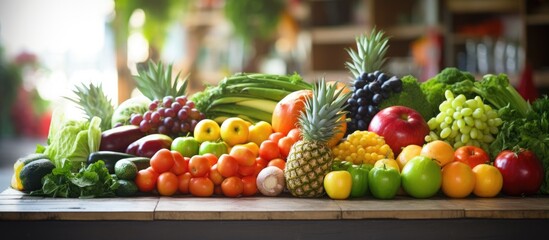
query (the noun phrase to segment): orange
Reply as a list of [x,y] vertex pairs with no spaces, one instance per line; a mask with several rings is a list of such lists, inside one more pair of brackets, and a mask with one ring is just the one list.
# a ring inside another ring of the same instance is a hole
[[420,155],[423,156],[428,157],[434,160],[442,167],[447,164],[454,160],[454,150],[452,146],[448,143],[444,141],[440,140],[435,140],[424,145],[421,151]]
[[462,162],[456,162],[447,163],[442,169],[442,183],[441,188],[444,194],[449,197],[454,198],[463,198],[469,196],[473,191],[475,186],[476,180],[475,176],[470,166]]
[[395,160],[396,160],[400,169],[402,169],[407,162],[414,157],[419,156],[421,152],[422,148],[421,146],[417,145],[409,145],[405,147],[404,147],[401,152],[397,157]]
[[502,175],[499,170],[495,167],[491,165],[487,164],[479,164],[472,169],[476,179],[476,183],[473,192],[475,196],[482,197],[488,197],[486,198],[495,197],[501,191],[503,184],[503,179]]

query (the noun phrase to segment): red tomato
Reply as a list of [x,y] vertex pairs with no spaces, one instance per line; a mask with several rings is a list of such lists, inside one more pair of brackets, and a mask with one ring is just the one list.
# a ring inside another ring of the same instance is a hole
[[208,175],[209,179],[215,184],[213,185],[220,185],[224,179],[224,178],[220,173],[218,170],[218,165],[216,164],[212,166]]
[[282,158],[286,159],[289,154],[290,150],[292,146],[296,141],[294,141],[294,139],[290,137],[284,137],[280,139],[278,143],[278,147],[279,147]]
[[167,149],[162,149],[158,151],[151,157],[150,163],[151,167],[158,173],[163,173],[169,171],[173,166],[175,164],[174,161],[171,151]]
[[544,179],[544,170],[542,164],[537,157],[532,151],[521,149],[518,153],[508,150],[504,150],[498,155],[494,161],[494,166],[501,172],[503,179],[503,183],[502,192],[508,195],[528,195],[537,193]]
[[180,193],[184,194],[188,194],[189,192],[189,183],[192,176],[189,172],[187,172],[183,174],[178,176],[178,189]]
[[225,177],[229,177],[234,176],[238,173],[239,165],[235,158],[234,158],[228,154],[222,154],[219,158],[217,165],[218,165],[217,169],[222,176]]
[[282,137],[286,137],[285,136],[283,133],[279,132],[274,132],[271,134],[270,135],[268,139],[276,143],[278,143],[278,142]]
[[255,195],[258,191],[258,189],[256,183],[256,176],[244,176],[246,177],[242,177],[243,188],[242,195],[245,196],[250,196]]
[[241,176],[250,176],[255,174],[257,168],[257,164],[254,164],[250,166],[239,166],[238,172],[240,175]]
[[213,195],[214,189],[214,185],[212,181],[207,177],[194,177],[190,179],[189,185],[189,189],[190,193],[194,196],[201,197],[208,197]]
[[140,192],[149,192],[155,189],[158,178],[158,173],[156,173],[150,166],[149,168],[140,170],[137,174],[135,180],[135,182]]
[[174,164],[170,171],[176,175],[180,175],[188,171],[188,162],[186,162],[184,158],[179,152],[175,151],[171,151],[174,161]]
[[227,178],[222,182],[221,187],[222,191],[225,196],[230,197],[238,197],[243,191],[243,184],[241,178],[234,176],[232,177]]
[[170,172],[165,172],[161,174],[160,174],[158,178],[157,185],[157,189],[159,194],[165,196],[170,196],[172,195],[178,190],[179,184],[177,176],[174,173]]
[[286,161],[283,160],[283,159],[277,158],[279,159],[274,159],[269,162],[267,166],[275,166],[284,171],[285,167]]
[[471,168],[471,169],[475,167],[476,165],[485,163],[489,163],[490,159],[488,155],[482,148],[474,146],[463,146],[459,148],[454,152],[454,160],[468,164]]
[[259,148],[259,157],[260,157],[266,160],[269,160],[280,157],[280,151],[277,143],[271,140],[266,140],[261,143],[261,144]]
[[263,168],[266,167],[269,161],[264,159],[260,157],[256,158],[256,164],[260,165],[262,169]]
[[211,166],[212,166],[210,161],[206,157],[198,155],[192,156],[189,162],[189,171],[193,177],[201,177],[206,176],[206,175],[210,170]]
[[206,153],[202,155],[202,156],[207,158],[210,162],[211,167],[212,166],[217,163],[218,159],[217,156],[212,153]]
[[302,139],[301,134],[299,128],[295,128],[291,130],[290,130],[287,135],[287,136],[292,138],[296,142]]

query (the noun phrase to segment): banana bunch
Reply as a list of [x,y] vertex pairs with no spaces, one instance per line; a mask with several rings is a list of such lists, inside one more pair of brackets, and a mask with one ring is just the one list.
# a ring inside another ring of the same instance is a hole
[[251,74],[239,73],[225,78],[216,86],[207,87],[204,91],[194,94],[191,99],[195,102],[197,109],[211,119],[220,122],[230,117],[239,117],[252,123],[260,121],[265,121],[270,123],[272,119],[272,114],[278,102],[287,95],[294,91],[313,88],[311,84],[304,81],[298,74],[288,75],[263,74],[257,73]]

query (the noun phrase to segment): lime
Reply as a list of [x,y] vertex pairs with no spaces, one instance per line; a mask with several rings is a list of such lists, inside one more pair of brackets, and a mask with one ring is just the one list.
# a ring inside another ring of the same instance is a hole
[[120,197],[125,197],[132,196],[136,194],[138,190],[138,188],[134,181],[130,180],[119,179],[118,182],[119,186],[116,191],[116,195]]
[[129,180],[133,180],[137,174],[138,170],[137,166],[133,162],[123,159],[118,161],[117,161],[114,167],[115,172],[116,176],[120,179]]

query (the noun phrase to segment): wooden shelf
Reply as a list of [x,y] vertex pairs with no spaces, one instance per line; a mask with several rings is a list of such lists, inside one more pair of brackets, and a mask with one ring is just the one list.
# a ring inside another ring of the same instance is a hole
[[533,14],[535,15],[530,15],[526,16],[526,23],[529,25],[549,25],[549,14]]
[[549,70],[536,70],[538,71],[534,71],[533,77],[534,81],[534,84],[538,87],[549,87]]
[[356,37],[360,35],[370,31],[371,29],[367,27],[363,26],[355,25],[345,25],[347,26],[329,27],[315,27],[310,30],[311,38],[314,44],[331,44],[350,43],[354,42]]
[[429,31],[434,30],[439,32],[443,31],[441,26],[414,25],[401,25],[399,26],[391,27],[387,29],[386,30],[387,35],[391,37],[392,39],[403,40],[409,39],[413,40],[421,37],[426,35]]
[[454,13],[503,13],[516,12],[520,9],[521,5],[521,1],[515,0],[446,0],[446,3],[448,10]]

